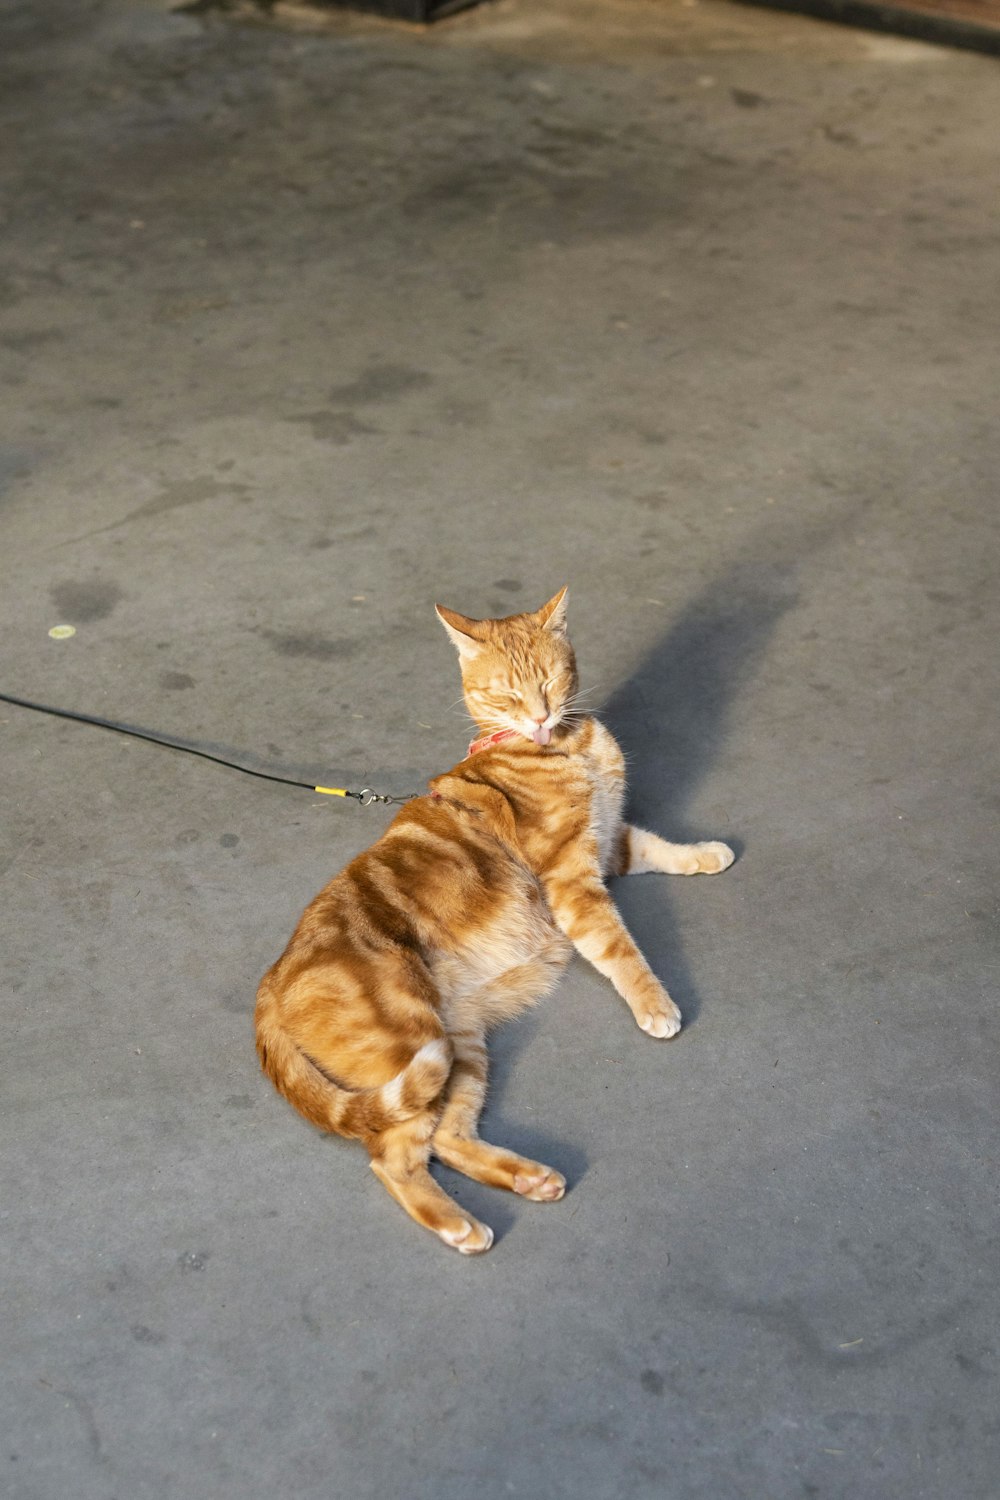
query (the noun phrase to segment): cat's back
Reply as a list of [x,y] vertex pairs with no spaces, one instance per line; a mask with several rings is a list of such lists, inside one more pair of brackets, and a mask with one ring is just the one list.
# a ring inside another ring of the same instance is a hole
[[508,928],[512,912],[534,912],[540,902],[537,878],[560,848],[594,838],[602,871],[609,869],[625,800],[624,761],[614,737],[598,720],[588,717],[548,748],[525,741],[499,745],[468,758],[431,782],[429,794],[403,806],[380,838],[339,872],[306,908],[278,967],[388,949],[422,952],[464,952],[490,931]]
[[535,900],[534,882],[513,844],[511,818],[488,787],[463,786],[458,796],[428,794],[403,806],[379,839],[349,862],[307,906],[292,941],[293,945],[306,941],[342,950],[346,943],[369,952],[385,945],[426,951],[464,947],[472,934],[490,927],[511,901]]
[[498,743],[458,764],[450,774],[431,783],[433,787],[458,789],[458,795],[467,795],[466,788],[478,786],[494,789],[510,807],[516,841],[533,870],[545,868],[553,851],[591,835],[596,841],[602,870],[608,868],[619,830],[625,793],[625,759],[612,734],[598,719],[588,716],[549,746],[539,747],[524,739]]

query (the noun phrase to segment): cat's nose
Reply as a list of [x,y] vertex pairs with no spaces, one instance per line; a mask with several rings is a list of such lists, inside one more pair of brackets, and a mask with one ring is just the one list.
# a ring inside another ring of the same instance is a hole
[[548,716],[546,712],[545,714],[532,716],[532,721],[540,726],[545,723]]

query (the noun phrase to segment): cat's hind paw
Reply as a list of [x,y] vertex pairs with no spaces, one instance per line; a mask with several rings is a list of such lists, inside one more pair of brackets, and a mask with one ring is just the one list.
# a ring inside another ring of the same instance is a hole
[[514,1192],[533,1201],[557,1201],[564,1196],[566,1188],[565,1178],[554,1170],[539,1165],[534,1171],[519,1171],[514,1178],[513,1187]]
[[437,1231],[441,1239],[464,1255],[472,1255],[487,1252],[493,1244],[494,1236],[492,1229],[474,1220],[461,1219],[443,1226]]

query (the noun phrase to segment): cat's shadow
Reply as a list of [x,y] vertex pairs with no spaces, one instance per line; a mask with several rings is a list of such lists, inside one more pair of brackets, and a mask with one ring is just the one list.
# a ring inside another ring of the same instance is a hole
[[[624,683],[605,702],[598,712],[623,748],[627,758],[629,793],[626,817],[678,844],[720,838],[731,846],[738,860],[746,854],[746,844],[726,820],[707,826],[691,811],[697,789],[712,769],[727,738],[732,705],[739,691],[749,684],[777,623],[797,600],[793,570],[787,565],[746,561],[717,577],[692,601]],[[611,881],[612,894],[639,947],[680,1007],[686,1027],[696,1023],[702,1005],[694,972],[687,957],[672,908],[671,883],[684,878],[650,874]]]
[[[740,857],[745,851],[743,843],[730,827],[701,827],[689,810],[696,788],[713,766],[727,737],[730,708],[737,692],[748,683],[778,621],[795,602],[794,569],[779,562],[745,562],[716,577],[679,615],[667,632],[596,712],[620,742],[628,762],[629,800],[626,816],[677,843],[722,837]],[[679,1004],[687,1026],[696,1021],[701,1007],[693,970],[687,959],[671,907],[670,881],[681,877],[651,875],[613,881],[611,891],[639,947]],[[538,1026],[538,1012],[531,1012],[491,1040],[490,1095],[482,1126],[483,1137],[563,1172],[571,1193],[587,1172],[587,1156],[579,1147],[509,1118],[503,1104],[508,1079]],[[515,1223],[515,1209],[507,1195],[441,1168],[450,1192],[493,1227],[498,1239]],[[623,1008],[623,1024],[631,1024]]]

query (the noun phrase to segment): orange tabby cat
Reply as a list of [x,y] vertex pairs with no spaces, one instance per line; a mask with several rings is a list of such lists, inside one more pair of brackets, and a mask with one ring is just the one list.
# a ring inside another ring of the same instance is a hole
[[465,1255],[486,1251],[493,1233],[446,1195],[427,1171],[431,1155],[473,1178],[542,1202],[562,1198],[566,1183],[558,1171],[481,1141],[476,1128],[486,1092],[488,1029],[532,1004],[552,987],[574,947],[613,983],[642,1029],[657,1039],[677,1034],[681,1014],[630,938],[603,881],[609,875],[652,870],[682,874],[717,873],[735,857],[725,843],[672,844],[621,821],[625,786],[622,752],[607,728],[575,708],[578,678],[565,626],[566,588],[538,611],[497,620],[474,620],[439,606],[436,611],[459,652],[466,705],[484,735],[456,768],[430,782],[430,794],[405,804],[376,844],[353,860],[307,907],[283,955],[260,982],[256,1011],[257,1046],[262,1066],[280,1092],[314,1125],[364,1142],[377,1176],[412,1217]]

